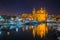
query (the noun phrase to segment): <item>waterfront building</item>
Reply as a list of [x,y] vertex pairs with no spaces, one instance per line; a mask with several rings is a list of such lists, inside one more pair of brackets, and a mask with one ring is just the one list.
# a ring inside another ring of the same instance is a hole
[[36,11],[34,8],[32,12],[33,13],[33,17],[34,19],[40,21],[38,22],[45,21],[46,21],[48,17],[48,15],[46,11],[46,10],[41,8],[41,9]]

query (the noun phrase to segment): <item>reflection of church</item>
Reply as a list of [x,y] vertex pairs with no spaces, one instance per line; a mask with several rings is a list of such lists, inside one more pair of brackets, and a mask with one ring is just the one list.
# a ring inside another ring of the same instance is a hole
[[32,12],[33,13],[33,17],[34,19],[40,21],[38,22],[43,21],[45,21],[47,19],[48,15],[46,12],[46,10],[41,8],[41,9],[36,11],[35,8],[34,8]]

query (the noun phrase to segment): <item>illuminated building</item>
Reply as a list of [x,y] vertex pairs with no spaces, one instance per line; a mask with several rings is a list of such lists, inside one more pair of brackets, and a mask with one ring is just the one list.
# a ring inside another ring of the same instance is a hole
[[38,22],[45,21],[46,21],[48,16],[48,13],[47,15],[46,10],[41,8],[41,9],[37,11],[36,12],[34,8],[33,11],[33,17],[34,19],[40,21]]
[[[32,14],[30,13],[31,14],[25,13],[21,15],[21,16],[24,22],[26,18],[29,18],[29,20],[36,20],[40,22],[42,21],[46,21],[48,16],[47,12],[46,11],[46,10],[41,8],[40,10],[35,10],[35,8],[33,8]],[[44,19],[44,17],[45,17],[45,18]]]

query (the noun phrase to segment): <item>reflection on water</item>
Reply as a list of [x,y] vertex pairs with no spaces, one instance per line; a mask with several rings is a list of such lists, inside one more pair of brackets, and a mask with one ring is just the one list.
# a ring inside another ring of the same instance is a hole
[[47,24],[39,24],[38,26],[33,29],[33,36],[35,37],[37,35],[41,37],[41,38],[45,36],[46,33],[48,33],[48,29]]
[[30,25],[26,25],[22,27],[22,31],[30,30],[34,29],[32,28],[36,26],[34,26]]
[[25,27],[22,27],[22,31],[25,31],[26,30]]
[[41,23],[43,24],[39,24],[35,26],[31,25],[26,25],[22,27],[22,31],[31,30],[32,30],[33,37],[36,37],[36,35],[40,36],[42,39],[48,32],[48,28],[46,23]]

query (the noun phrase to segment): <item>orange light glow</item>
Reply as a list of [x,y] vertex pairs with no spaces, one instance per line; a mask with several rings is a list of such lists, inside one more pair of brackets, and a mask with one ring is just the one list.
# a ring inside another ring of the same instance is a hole
[[45,36],[46,33],[48,33],[48,29],[46,24],[41,24],[39,25],[33,29],[33,36],[35,37],[36,34],[41,37],[41,38]]
[[[41,24],[39,25],[33,29],[33,36],[35,37],[37,35],[41,37],[41,38],[45,36],[46,33],[48,33],[48,29],[47,24]],[[36,15],[38,22],[46,21],[48,16],[48,15],[45,10],[45,9],[40,8],[42,9],[40,10],[38,10]]]

